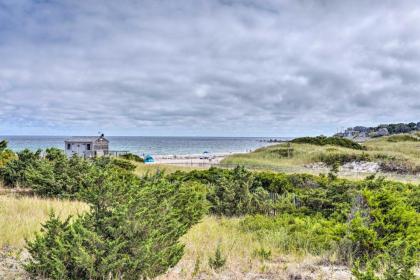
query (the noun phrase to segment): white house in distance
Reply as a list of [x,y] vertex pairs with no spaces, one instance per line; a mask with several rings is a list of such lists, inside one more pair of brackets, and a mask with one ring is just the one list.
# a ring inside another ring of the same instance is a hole
[[65,152],[67,156],[71,156],[75,154],[81,157],[91,157],[109,155],[109,141],[105,138],[103,134],[99,136],[88,136],[72,137],[65,140]]

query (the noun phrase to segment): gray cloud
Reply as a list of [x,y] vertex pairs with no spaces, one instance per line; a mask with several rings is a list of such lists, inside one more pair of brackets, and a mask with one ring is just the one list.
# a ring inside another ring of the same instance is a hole
[[293,135],[329,133],[339,127],[360,124],[370,125],[393,121],[420,121],[420,5],[414,1],[363,1],[257,0],[109,1],[70,1],[0,0],[0,133],[95,133],[99,128],[109,134],[248,135]]

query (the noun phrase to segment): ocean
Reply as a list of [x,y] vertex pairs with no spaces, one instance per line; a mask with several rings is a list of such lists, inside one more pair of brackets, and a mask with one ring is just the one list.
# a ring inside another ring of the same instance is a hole
[[[269,144],[263,140],[271,139],[262,137],[157,137],[135,136],[105,136],[110,142],[109,146],[110,150],[125,151],[140,155],[148,154],[155,155],[178,155],[201,154],[205,151],[215,154],[224,153],[247,152]],[[8,142],[8,147],[16,152],[27,148],[31,150],[44,149],[51,147],[55,147],[60,149],[64,149],[64,141],[69,136],[0,136],[0,140],[6,139]],[[277,137],[274,139],[287,140],[291,138],[281,138]]]

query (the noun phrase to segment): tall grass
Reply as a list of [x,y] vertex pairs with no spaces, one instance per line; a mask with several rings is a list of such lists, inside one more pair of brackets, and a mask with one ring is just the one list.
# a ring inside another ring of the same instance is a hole
[[22,248],[25,244],[25,238],[29,238],[33,237],[34,233],[40,229],[42,223],[46,221],[51,210],[54,210],[62,219],[66,218],[70,215],[74,215],[87,210],[88,206],[82,202],[53,199],[45,199],[34,197],[19,197],[8,195],[0,195],[0,249],[5,246],[10,246],[18,248]]
[[[304,166],[308,164],[321,161],[326,158],[336,155],[338,156],[342,155],[351,158],[363,158],[367,156],[373,160],[386,159],[402,162],[410,166],[413,171],[420,165],[420,142],[416,141],[409,141],[397,142],[389,142],[387,137],[373,139],[365,142],[364,145],[368,150],[363,151],[328,145],[324,146],[305,144],[281,144],[264,147],[247,154],[237,154],[229,156],[222,161],[222,165],[228,166],[241,165],[245,166],[250,169],[259,170],[268,170],[289,173],[311,173],[328,172],[328,169],[324,170],[314,170]],[[390,179],[400,179],[404,181],[420,181],[419,177],[415,175],[399,175],[387,173],[383,175]],[[349,178],[369,175],[365,173],[360,175],[356,174],[340,174],[340,176]],[[289,154],[284,153],[285,149],[291,149]]]
[[[227,262],[222,270],[230,272],[229,276],[225,279],[241,279],[245,274],[266,273],[286,277],[285,271],[291,268],[295,263],[314,262],[328,259],[329,252],[318,251],[317,258],[312,254],[318,249],[320,240],[314,240],[308,237],[310,233],[306,233],[303,227],[310,226],[313,234],[314,227],[319,225],[305,223],[300,221],[299,230],[294,231],[297,224],[286,225],[291,221],[285,221],[284,226],[268,230],[250,230],[244,225],[246,218],[231,218],[208,216],[200,223],[196,225],[182,238],[182,242],[186,245],[184,257],[174,270],[158,279],[223,279],[218,272],[209,267],[208,259],[214,255],[216,249],[220,244],[223,257],[226,257]],[[198,263],[198,273],[203,276],[193,278]],[[260,252],[270,252],[264,256]]]
[[175,172],[179,170],[184,171],[191,171],[197,169],[203,169],[199,167],[189,167],[173,165],[165,164],[145,164],[133,162],[136,166],[135,174],[139,176],[143,176],[149,174],[154,174],[157,172],[164,172],[165,174],[169,174]]
[[[394,156],[406,158],[408,159],[417,165],[420,165],[420,141],[407,141],[406,139],[403,141],[396,141],[394,135],[389,137],[377,138],[378,139],[371,140],[364,143],[368,150],[369,151],[379,152]],[[399,138],[400,138],[404,135],[400,135]]]

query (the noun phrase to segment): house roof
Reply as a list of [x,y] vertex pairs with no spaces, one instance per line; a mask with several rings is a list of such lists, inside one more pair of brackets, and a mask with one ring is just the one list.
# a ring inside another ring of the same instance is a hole
[[65,142],[94,142],[99,139],[101,138],[107,141],[107,142],[109,141],[105,138],[100,136],[74,136],[76,137],[71,137],[65,140]]

